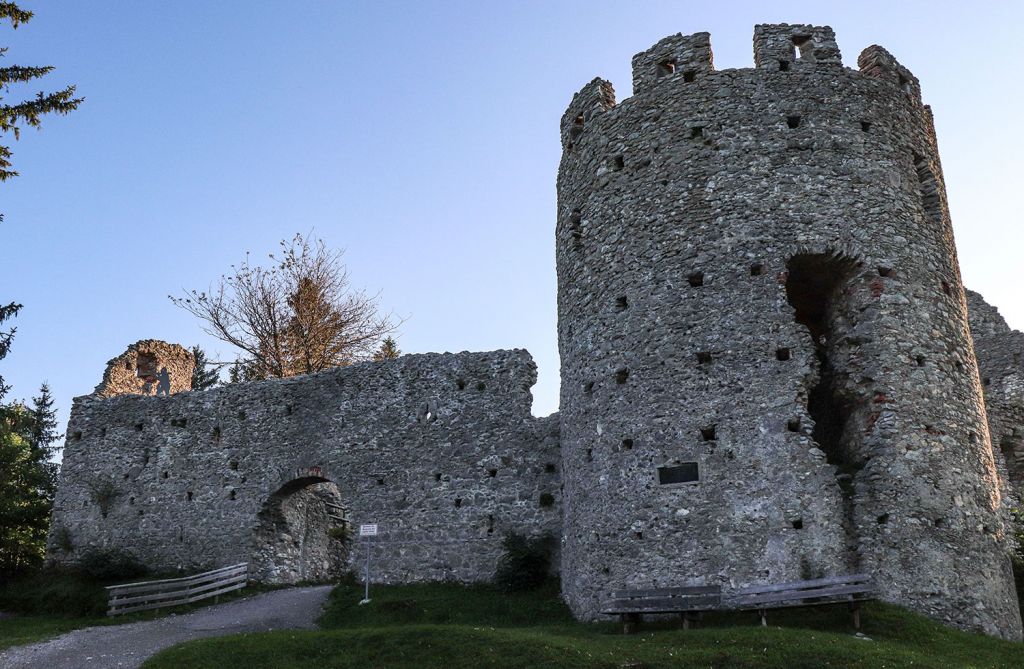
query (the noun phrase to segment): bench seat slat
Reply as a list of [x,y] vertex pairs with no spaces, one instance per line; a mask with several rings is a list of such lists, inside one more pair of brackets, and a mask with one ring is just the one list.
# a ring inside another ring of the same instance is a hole
[[783,591],[808,589],[831,585],[850,585],[860,583],[870,583],[869,575],[859,574],[857,575],[828,577],[819,579],[774,584],[754,585],[743,588],[736,591],[737,596]]
[[687,598],[652,598],[641,600],[613,600],[605,604],[602,610],[603,613],[645,612],[665,612],[693,610],[707,610],[719,607],[722,599],[718,596],[700,596]]
[[[873,595],[874,591],[872,587],[864,585],[853,585],[849,586],[835,586],[813,590],[803,590],[763,593],[735,597],[729,604],[735,608],[756,608],[763,605],[770,605],[782,602],[801,602],[812,599],[826,599],[842,596],[848,598],[852,596],[862,596],[869,597]],[[806,605],[812,605],[816,602],[807,602]]]
[[721,591],[721,586],[715,585],[713,586],[691,586],[625,590],[613,591],[612,596],[613,599],[686,596],[712,594],[719,594]]

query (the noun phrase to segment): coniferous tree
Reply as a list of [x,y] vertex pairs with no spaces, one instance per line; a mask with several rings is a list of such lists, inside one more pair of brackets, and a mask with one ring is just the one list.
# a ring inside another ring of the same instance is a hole
[[192,390],[205,390],[213,387],[219,383],[220,379],[218,369],[208,359],[204,351],[197,345],[192,347],[195,364],[192,377]]
[[[13,65],[0,68],[0,135],[10,133],[17,141],[23,126],[40,128],[42,116],[53,113],[66,114],[77,108],[84,98],[74,98],[75,86],[69,86],[61,91],[50,93],[40,92],[33,98],[8,104],[1,95],[13,84],[29,82],[44,76],[54,69],[50,66],[24,66]],[[20,9],[15,2],[0,2],[0,23],[6,20],[15,29],[32,18],[34,13]],[[0,144],[0,182],[18,175],[12,168],[11,158],[12,152],[8,146]],[[0,58],[6,54],[7,48],[0,47]]]
[[401,351],[397,348],[397,343],[393,337],[389,336],[382,341],[379,349],[374,353],[373,360],[376,361],[381,361],[395,359],[401,355]]

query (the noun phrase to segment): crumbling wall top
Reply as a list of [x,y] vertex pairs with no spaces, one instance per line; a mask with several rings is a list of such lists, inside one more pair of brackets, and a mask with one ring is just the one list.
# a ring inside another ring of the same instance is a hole
[[101,383],[94,389],[94,394],[103,397],[127,394],[151,395],[156,394],[170,394],[192,390],[192,377],[195,364],[194,357],[189,350],[179,345],[158,340],[148,339],[131,344],[124,353],[108,361]]

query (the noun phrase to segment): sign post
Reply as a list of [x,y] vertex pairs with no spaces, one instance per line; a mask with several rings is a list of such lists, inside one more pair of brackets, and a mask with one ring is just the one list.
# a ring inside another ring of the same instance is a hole
[[[366,540],[366,556],[364,584],[364,599],[358,604],[365,604],[370,602],[369,594],[370,572],[370,542]],[[378,525],[374,523],[372,524],[361,524],[359,530],[359,537],[376,537],[378,534]]]

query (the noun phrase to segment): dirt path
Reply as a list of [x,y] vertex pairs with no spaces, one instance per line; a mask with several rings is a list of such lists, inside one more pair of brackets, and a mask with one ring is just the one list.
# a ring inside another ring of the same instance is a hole
[[0,653],[0,667],[7,669],[57,669],[72,668],[99,669],[129,669],[139,667],[145,660],[162,649],[189,640],[239,633],[280,629],[314,629],[332,586],[315,586],[273,591],[218,605],[207,607],[191,613],[124,625],[83,628],[45,642],[12,648]]

